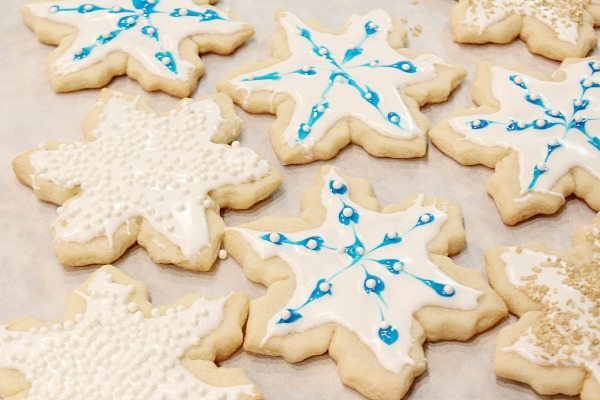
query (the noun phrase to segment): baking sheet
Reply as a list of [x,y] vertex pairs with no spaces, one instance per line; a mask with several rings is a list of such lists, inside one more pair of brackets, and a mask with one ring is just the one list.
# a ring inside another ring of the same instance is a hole
[[[66,268],[58,263],[53,253],[50,225],[56,215],[55,206],[40,202],[31,191],[16,180],[10,166],[11,160],[19,153],[49,139],[68,141],[82,140],[81,122],[99,95],[97,89],[57,95],[51,89],[45,73],[45,60],[52,47],[41,44],[20,20],[19,7],[25,1],[3,0],[0,20],[0,322],[26,315],[47,319],[60,319],[68,292],[83,282],[96,268]],[[368,178],[373,184],[378,197],[384,203],[401,201],[417,191],[444,197],[462,205],[469,244],[455,260],[459,265],[483,270],[483,251],[492,246],[521,244],[534,239],[555,247],[570,246],[570,236],[577,228],[591,220],[594,214],[582,201],[573,198],[554,216],[534,218],[515,227],[503,226],[492,200],[485,193],[484,185],[492,171],[484,167],[463,167],[430,146],[427,157],[413,160],[375,159],[357,147],[348,147],[330,162],[349,174]],[[325,26],[338,27],[353,13],[364,13],[379,6],[399,18],[406,18],[411,29],[421,25],[423,32],[418,36],[409,35],[408,47],[418,51],[431,50],[448,61],[461,64],[469,70],[469,76],[448,103],[427,107],[423,110],[434,124],[457,107],[471,107],[469,93],[476,61],[486,59],[500,63],[518,63],[550,74],[559,64],[530,54],[520,40],[508,46],[460,46],[452,42],[448,14],[454,0],[388,0],[384,1],[344,0],[222,0],[220,7],[229,7],[256,27],[256,36],[233,56],[205,55],[206,73],[193,97],[200,98],[213,93],[217,79],[243,62],[261,60],[269,56],[267,43],[275,28],[274,15],[277,10],[290,10],[302,18],[319,18]],[[497,327],[465,343],[445,342],[426,345],[428,371],[416,381],[409,395],[410,399],[539,399],[527,386],[496,379],[491,368]],[[340,383],[335,365],[326,354],[294,365],[280,359],[252,355],[240,351],[222,365],[243,368],[269,399],[362,399],[360,395]],[[210,273],[193,273],[154,264],[143,249],[134,247],[114,264],[136,279],[144,280],[156,304],[168,303],[191,291],[216,296],[234,290],[246,291],[254,298],[264,294],[264,288],[247,280],[238,265],[231,259],[218,262]],[[226,223],[234,225],[268,215],[287,216],[299,212],[300,196],[312,183],[321,162],[303,166],[281,167],[265,134],[274,117],[248,114],[237,108],[245,123],[241,142],[278,166],[285,178],[285,185],[269,199],[244,212],[224,212]],[[151,105],[163,112],[176,105],[177,99],[161,93],[149,94]],[[138,94],[144,92],[134,81],[122,76],[108,85],[112,89]]]

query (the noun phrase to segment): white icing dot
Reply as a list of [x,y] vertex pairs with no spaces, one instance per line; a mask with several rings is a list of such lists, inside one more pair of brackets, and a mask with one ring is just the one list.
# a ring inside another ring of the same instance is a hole
[[547,166],[545,162],[539,162],[536,166],[539,170],[543,171],[547,169]]
[[317,248],[318,244],[316,240],[312,239],[310,239],[306,244],[307,248],[311,249],[313,250]]
[[116,6],[116,5],[112,7],[112,11],[115,12],[119,12],[123,9],[119,6]]
[[326,282],[323,282],[319,284],[319,290],[322,292],[328,292],[330,289],[330,284]]
[[591,80],[587,79],[586,78],[583,82],[583,86],[586,88],[592,87],[593,83]]
[[171,58],[166,56],[162,58],[161,61],[164,65],[167,65],[171,63]]
[[310,132],[311,130],[311,129],[310,125],[306,124],[303,124],[301,128],[304,132]]
[[400,271],[402,268],[402,264],[400,262],[396,261],[393,264],[392,268],[396,271]]
[[551,115],[557,117],[555,116],[559,116],[560,115],[560,111],[556,109],[552,109],[551,111]]
[[550,139],[549,145],[553,147],[558,146],[560,143],[558,139],[552,139],[551,141]]
[[363,247],[360,247],[356,248],[356,253],[360,255],[363,255],[364,253],[364,249]]
[[397,238],[398,237],[398,233],[395,231],[389,231],[386,235],[388,238],[393,239]]
[[343,183],[339,180],[334,180],[332,183],[332,187],[337,190],[341,189],[343,187]]
[[223,260],[227,258],[228,256],[228,254],[226,250],[222,249],[220,249],[218,253],[218,258],[221,260]]
[[543,119],[537,119],[535,122],[536,127],[541,128],[545,126],[546,126],[546,121]]
[[319,104],[316,109],[318,109],[316,110],[320,113],[323,113],[325,111],[325,107],[321,104]]
[[393,123],[395,123],[399,122],[399,117],[397,115],[393,115],[390,119]]
[[430,214],[423,214],[420,218],[422,222],[427,223],[431,221],[432,217]]
[[58,12],[59,8],[58,6],[52,6],[49,8],[49,12],[53,14],[57,12]]
[[240,146],[240,142],[238,141],[233,141],[231,144],[232,147],[235,148],[239,148]]
[[270,234],[269,235],[269,241],[275,243],[279,242],[281,238],[279,233],[274,232]]
[[365,281],[365,286],[370,289],[371,289],[375,288],[377,283],[375,279],[370,278]]
[[455,290],[452,286],[448,285],[445,285],[443,288],[443,292],[448,295],[453,294]]
[[151,35],[153,35],[155,32],[155,28],[153,27],[148,27],[146,30],[147,33]]
[[285,309],[280,312],[280,319],[284,320],[288,320],[291,316],[291,314],[289,310]]
[[349,207],[344,207],[342,211],[343,216],[347,217],[351,217],[354,213],[353,209]]
[[93,5],[89,4],[84,5],[84,10],[89,11],[93,9]]
[[517,127],[521,129],[523,129],[527,126],[526,125],[524,122],[520,121],[517,122]]
[[481,124],[481,120],[477,119],[473,120],[472,124],[476,127],[479,127]]
[[364,97],[369,100],[373,97],[372,96],[371,92],[366,92],[368,93],[365,93]]
[[320,49],[319,47],[318,53],[321,55],[327,55],[329,52],[327,48],[323,47],[321,47]]
[[179,14],[184,16],[188,15],[188,10],[186,9],[180,9],[179,12]]
[[402,64],[401,69],[405,71],[407,71],[411,69],[411,65],[407,63],[403,63],[405,64]]
[[593,62],[592,65],[593,69],[598,70],[600,69],[600,62]]
[[531,92],[529,96],[530,98],[530,99],[535,101],[539,99],[539,95],[537,93],[533,92]]
[[514,82],[518,84],[522,84],[523,82],[523,78],[520,76],[518,75],[514,77]]
[[583,122],[584,118],[580,115],[578,115],[574,117],[575,122],[579,123]]
[[583,101],[579,99],[577,99],[574,101],[574,105],[578,107],[581,107],[583,105]]
[[136,20],[132,17],[129,17],[126,19],[126,23],[130,25],[134,23],[135,21]]

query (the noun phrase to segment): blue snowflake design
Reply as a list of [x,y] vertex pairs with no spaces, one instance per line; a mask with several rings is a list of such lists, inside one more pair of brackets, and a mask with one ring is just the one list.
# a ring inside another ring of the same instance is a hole
[[206,9],[199,11],[188,8],[176,8],[169,10],[161,10],[157,8],[161,0],[131,0],[131,7],[127,8],[117,5],[110,7],[105,7],[90,3],[85,3],[75,7],[63,7],[58,4],[50,6],[49,13],[77,13],[81,14],[96,13],[104,13],[114,15],[118,18],[113,29],[98,36],[94,42],[81,48],[73,57],[73,61],[83,60],[89,56],[97,47],[109,44],[118,39],[121,34],[134,28],[139,28],[139,33],[150,40],[155,40],[161,49],[154,54],[155,59],[162,65],[174,74],[178,75],[178,67],[175,55],[162,46],[160,28],[153,24],[152,17],[157,14],[167,15],[175,19],[182,18],[192,18],[201,23],[218,20],[229,21],[214,10]]
[[386,298],[386,283],[376,270],[387,271],[394,276],[405,274],[426,286],[442,297],[451,297],[455,295],[455,289],[451,286],[429,279],[423,278],[404,269],[405,263],[401,258],[377,258],[377,250],[391,246],[401,247],[404,239],[414,231],[435,221],[435,216],[428,212],[421,214],[412,226],[403,232],[391,232],[384,234],[378,245],[372,248],[366,248],[361,240],[358,230],[361,218],[360,212],[349,204],[347,193],[348,186],[340,181],[331,179],[328,184],[330,193],[337,197],[340,203],[338,217],[340,227],[351,230],[355,241],[347,246],[339,248],[329,245],[322,236],[311,236],[298,240],[294,240],[279,232],[271,232],[261,235],[260,239],[276,246],[291,246],[302,247],[313,252],[331,251],[347,256],[347,264],[329,276],[318,279],[314,288],[307,299],[297,307],[285,309],[288,316],[279,318],[277,324],[290,324],[303,318],[302,309],[311,303],[317,301],[325,296],[335,296],[335,281],[338,276],[351,269],[361,269],[364,273],[362,288],[366,296],[376,296],[379,315],[382,325],[377,332],[379,337],[386,345],[391,345],[398,340],[399,334],[397,328],[386,322],[386,313],[389,308]]
[[364,25],[364,36],[359,42],[345,51],[342,60],[336,59],[330,49],[326,46],[315,42],[309,30],[300,26],[296,26],[299,35],[310,44],[313,53],[326,61],[330,68],[322,70],[315,66],[310,66],[285,72],[274,71],[255,76],[245,77],[240,81],[244,82],[266,80],[278,81],[283,79],[287,76],[297,74],[303,75],[308,77],[321,73],[329,74],[328,84],[322,91],[319,102],[313,105],[310,112],[305,121],[298,127],[296,142],[302,142],[309,136],[314,126],[331,106],[327,96],[335,83],[345,83],[355,90],[363,100],[376,109],[383,119],[393,126],[403,130],[401,116],[393,110],[381,110],[379,94],[367,85],[358,82],[352,74],[352,69],[365,68],[387,68],[394,69],[403,74],[413,74],[420,70],[411,61],[404,60],[393,63],[382,63],[377,59],[352,65],[348,63],[364,53],[364,43],[371,37],[380,31],[380,27],[373,21],[369,20]]
[[[527,102],[536,106],[543,112],[542,117],[526,122],[511,120],[506,122],[502,121],[494,121],[486,119],[476,119],[467,123],[472,130],[483,130],[492,124],[505,126],[507,134],[534,134],[538,131],[543,131],[556,126],[564,127],[563,141],[572,132],[584,135],[590,145],[600,152],[600,138],[589,131],[586,126],[588,121],[599,120],[595,118],[587,118],[579,114],[588,108],[590,101],[586,96],[590,91],[599,88],[600,84],[592,80],[600,71],[600,65],[594,61],[588,62],[589,75],[579,80],[580,96],[572,100],[572,109],[567,112],[555,109],[544,101],[542,97],[532,92],[525,81],[517,74],[510,75],[509,80],[524,93],[522,98]],[[531,179],[526,191],[533,190],[540,177],[549,170],[547,164],[556,150],[562,146],[561,142],[553,139],[547,146],[546,154],[542,162],[537,164],[533,169]]]

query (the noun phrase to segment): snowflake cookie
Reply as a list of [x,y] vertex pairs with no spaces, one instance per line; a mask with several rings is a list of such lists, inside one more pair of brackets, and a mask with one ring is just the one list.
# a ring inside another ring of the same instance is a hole
[[107,263],[117,259],[136,241],[147,250],[156,262],[175,264],[187,269],[204,271],[210,269],[219,251],[224,225],[219,212],[221,207],[244,209],[269,196],[281,183],[281,175],[250,149],[241,147],[236,140],[228,145],[238,134],[241,123],[235,114],[231,100],[225,94],[201,101],[183,100],[176,109],[165,115],[158,115],[149,108],[143,98],[117,93],[104,88],[98,102],[89,114],[84,124],[86,142],[63,144],[52,142],[42,144],[40,149],[28,151],[13,161],[13,168],[19,180],[32,187],[40,199],[62,205],[58,210],[58,218],[53,224],[56,252],[61,262],[71,266]]
[[495,373],[504,378],[526,383],[540,394],[555,394],[580,395],[582,400],[600,399],[600,215],[598,213],[591,225],[583,229],[574,236],[572,250],[550,250],[538,244],[515,247],[506,247],[490,250],[486,255],[488,274],[492,285],[506,302],[510,311],[520,317],[519,321],[502,329],[498,335],[494,366]]
[[249,112],[277,114],[277,119],[270,129],[271,141],[278,156],[284,164],[299,164],[333,157],[351,142],[358,144],[374,156],[401,158],[421,157],[426,153],[428,121],[419,111],[420,105],[445,101],[466,75],[462,68],[450,66],[434,55],[416,55],[403,48],[406,31],[383,10],[376,10],[362,16],[352,16],[342,31],[333,33],[315,23],[305,23],[287,11],[278,15],[279,28],[272,42],[273,59],[264,63],[244,67],[233,76],[219,83],[217,88],[231,95],[238,104]]
[[139,400],[180,400],[187,399],[256,400],[264,398],[239,369],[219,369],[214,362],[228,358],[242,343],[242,329],[248,313],[248,300],[246,295],[239,293],[211,300],[189,294],[170,307],[153,307],[142,283],[130,278],[116,268],[107,265],[95,272],[80,289],[75,291],[69,299],[64,320],[57,322],[43,322],[27,317],[0,326],[0,398],[26,398],[30,400],[97,400],[106,399]]
[[28,4],[21,9],[25,23],[34,30],[40,41],[59,46],[48,58],[48,72],[52,86],[58,92],[68,92],[82,89],[104,87],[113,77],[125,74],[138,81],[143,88],[150,91],[161,90],[177,97],[188,97],[195,89],[204,67],[198,53],[214,52],[220,54],[229,54],[251,37],[254,31],[250,25],[236,20],[234,16],[210,6],[211,0],[89,0],[56,0]]
[[511,42],[520,36],[527,44],[531,52],[552,59],[561,61],[569,57],[585,57],[596,46],[597,40],[593,27],[600,25],[600,0],[459,0],[450,13],[454,40],[460,43],[496,43],[503,44]]
[[304,196],[301,216],[296,218],[267,218],[226,230],[224,243],[228,251],[244,268],[249,278],[268,287],[266,296],[252,301],[244,345],[246,351],[282,357],[291,362],[298,362],[312,356],[328,352],[337,363],[342,381],[371,399],[402,399],[416,377],[425,371],[424,341],[465,340],[490,327],[506,315],[506,306],[484,281],[478,271],[457,266],[446,256],[457,252],[464,246],[465,236],[460,208],[441,199],[420,195],[402,203],[380,207],[367,181],[348,177],[331,167],[323,167],[314,186]]
[[563,205],[567,196],[574,194],[583,199],[596,211],[600,210],[600,100],[600,57],[583,59],[568,59],[550,78],[516,67],[508,68],[485,63],[479,65],[472,93],[474,102],[481,107],[473,110],[458,110],[455,116],[433,128],[430,132],[431,141],[441,150],[464,165],[483,164],[496,170],[487,185],[488,193],[494,198],[504,223],[512,225],[537,214],[553,214]]

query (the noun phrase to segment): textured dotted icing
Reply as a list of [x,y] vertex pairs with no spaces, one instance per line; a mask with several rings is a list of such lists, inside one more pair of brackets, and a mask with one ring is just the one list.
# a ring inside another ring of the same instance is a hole
[[258,91],[282,92],[292,96],[295,102],[295,108],[289,125],[284,132],[284,138],[290,146],[300,145],[310,149],[340,118],[355,117],[387,137],[406,139],[424,135],[411,114],[400,93],[405,88],[414,84],[431,80],[435,77],[435,64],[444,63],[438,57],[431,55],[422,55],[414,59],[409,59],[390,46],[387,35],[394,29],[390,15],[382,10],[375,10],[363,16],[353,16],[347,24],[345,33],[338,35],[319,32],[312,29],[291,13],[284,13],[278,21],[285,32],[290,53],[289,58],[274,65],[233,79],[231,83],[250,94]]
[[583,367],[592,373],[598,383],[600,380],[600,350],[599,343],[600,322],[598,313],[600,308],[600,232],[596,226],[593,234],[595,238],[594,258],[583,264],[574,264],[553,255],[522,248],[511,248],[503,254],[502,258],[506,265],[507,276],[512,284],[525,292],[528,296],[542,305],[542,315],[510,346],[503,350],[516,353],[537,364],[544,365],[574,366]]
[[183,39],[198,34],[232,35],[248,27],[246,23],[231,20],[228,14],[212,7],[201,7],[189,0],[93,0],[88,3],[82,0],[61,0],[28,4],[26,8],[37,17],[72,26],[78,30],[77,36],[66,52],[53,61],[52,66],[58,73],[64,75],[79,71],[103,60],[112,52],[119,51],[127,53],[138,61],[151,73],[168,79],[187,80],[191,71],[196,69],[191,63],[181,58],[179,47]]
[[47,180],[66,188],[80,187],[81,193],[58,209],[59,216],[53,225],[57,239],[64,242],[86,243],[97,237],[106,236],[111,243],[116,230],[132,218],[143,217],[156,230],[178,246],[187,259],[194,260],[201,249],[209,245],[208,231],[205,209],[213,206],[213,202],[207,194],[212,190],[228,185],[235,185],[255,181],[266,175],[270,167],[267,161],[262,160],[250,149],[241,147],[234,141],[231,146],[211,142],[222,121],[219,107],[213,100],[186,101],[180,109],[163,116],[136,109],[139,99],[131,100],[117,94],[102,103],[102,110],[92,141],[59,145],[58,149],[36,151],[29,156],[35,171],[31,177],[35,188],[37,178]]
[[600,138],[597,134],[600,129],[600,61],[585,60],[580,62],[565,64],[558,70],[567,76],[559,81],[544,81],[497,66],[491,68],[491,87],[493,95],[500,102],[500,110],[492,114],[461,116],[450,119],[449,123],[453,130],[462,135],[468,140],[481,145],[505,147],[515,150],[519,158],[519,180],[522,194],[534,191],[549,193],[556,182],[574,167],[580,167],[600,180]]
[[547,25],[553,29],[560,40],[572,43],[576,43],[579,37],[579,29],[582,24],[585,7],[590,4],[597,4],[597,0],[468,0],[469,6],[466,13],[464,23],[468,25],[479,27],[481,32],[488,27],[510,15],[519,15],[532,17]]
[[19,370],[30,383],[27,400],[107,400],[162,400],[205,399],[234,400],[253,393],[253,385],[218,387],[210,385],[198,379],[179,362],[186,349],[197,345],[221,324],[226,297],[214,300],[198,299],[188,307],[180,305],[175,308],[168,308],[164,313],[158,308],[152,309],[151,316],[145,316],[135,303],[128,300],[134,286],[113,282],[111,274],[101,271],[90,281],[86,292],[75,292],[86,301],[86,310],[73,318],[49,327],[35,327],[25,331],[11,331],[0,325],[0,368]]
[[429,258],[427,244],[436,237],[447,220],[445,212],[434,205],[424,206],[422,196],[404,211],[392,213],[380,213],[365,209],[350,199],[348,183],[333,169],[323,178],[324,184],[321,193],[321,201],[327,212],[324,222],[318,228],[290,233],[257,231],[244,228],[227,228],[239,233],[262,259],[278,256],[288,264],[294,273],[296,285],[294,292],[284,308],[269,320],[262,344],[272,337],[305,331],[313,327],[332,322],[339,324],[354,332],[375,354],[384,367],[397,373],[406,365],[414,365],[414,360],[408,355],[413,343],[411,332],[414,313],[425,306],[437,306],[466,310],[475,309],[482,292],[462,285],[443,273]]

